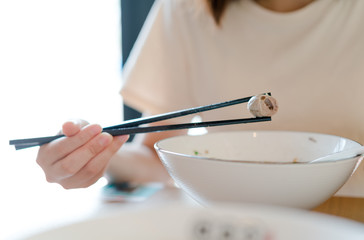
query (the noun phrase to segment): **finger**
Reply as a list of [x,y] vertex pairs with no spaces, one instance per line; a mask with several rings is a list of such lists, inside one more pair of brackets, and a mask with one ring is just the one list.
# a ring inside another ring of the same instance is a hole
[[73,119],[75,120],[70,120],[64,123],[62,127],[62,130],[58,133],[60,134],[64,134],[69,137],[74,135],[78,133],[80,130],[82,128],[89,124],[87,121],[79,119]]
[[101,133],[96,136],[84,145],[73,152],[67,156],[63,159],[54,163],[52,167],[53,171],[52,175],[57,179],[67,178],[74,175],[79,171],[92,159],[96,156],[108,146],[111,144],[113,139],[111,135],[107,133]]
[[75,135],[81,130],[81,126],[78,125],[73,122],[65,122],[62,127],[62,133],[67,136],[70,137]]
[[42,164],[48,165],[52,165],[57,161],[64,158],[79,148],[84,145],[97,135],[102,132],[101,126],[95,124],[93,125],[89,125],[83,128],[75,135],[71,137],[63,137],[55,140],[46,145],[42,146],[42,151],[44,151],[44,156],[49,156],[49,158],[45,157],[44,161],[47,161]]
[[87,187],[93,184],[99,180],[104,174],[109,162],[111,158],[120,148],[127,140],[130,136],[125,135],[123,136],[114,137],[112,144],[94,158],[87,163],[78,173],[73,176],[66,179],[63,179],[60,183],[63,187],[68,189],[71,188],[80,188]]

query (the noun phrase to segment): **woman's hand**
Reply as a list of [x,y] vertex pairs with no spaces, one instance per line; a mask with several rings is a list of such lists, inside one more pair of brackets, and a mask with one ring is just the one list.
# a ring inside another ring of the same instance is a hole
[[58,183],[66,189],[87,187],[93,184],[103,176],[110,159],[115,153],[128,139],[128,135],[114,137],[107,133],[103,133],[101,127],[95,124],[89,125],[85,122],[80,121],[76,122],[68,122],[64,123],[62,128],[63,134],[67,136],[53,141],[40,147],[37,158],[37,162],[42,168],[45,173],[48,182]]

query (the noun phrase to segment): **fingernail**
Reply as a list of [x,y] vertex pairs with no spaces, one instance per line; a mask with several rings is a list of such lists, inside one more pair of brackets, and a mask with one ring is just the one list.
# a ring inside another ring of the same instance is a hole
[[90,130],[93,135],[95,135],[101,132],[102,129],[101,126],[97,125],[93,125],[89,127],[92,128]]
[[125,142],[129,139],[129,135],[121,135],[119,136],[115,136],[114,139],[115,137],[117,141],[121,142]]
[[106,133],[102,133],[99,138],[99,140],[98,140],[100,145],[104,146],[109,144],[110,143],[112,139],[111,135],[110,135]]

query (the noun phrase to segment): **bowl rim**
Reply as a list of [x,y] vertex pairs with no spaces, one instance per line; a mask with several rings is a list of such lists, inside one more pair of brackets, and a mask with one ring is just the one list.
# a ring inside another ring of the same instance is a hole
[[164,149],[159,145],[164,141],[176,138],[196,137],[208,135],[215,135],[229,133],[240,133],[238,132],[251,133],[255,132],[258,133],[278,133],[276,132],[287,134],[313,134],[317,136],[323,136],[336,137],[345,139],[362,146],[359,142],[348,138],[336,135],[316,132],[302,131],[278,130],[228,130],[226,131],[212,132],[201,135],[181,135],[170,137],[157,141],[154,145],[155,151],[173,155],[191,158],[195,158],[200,160],[207,161],[225,162],[240,164],[250,164],[277,165],[294,166],[298,166],[318,164],[332,164],[345,161],[356,159],[364,158],[363,156],[359,156],[346,158],[325,162],[316,162],[312,163],[306,162],[277,162],[261,161],[239,160],[226,160],[218,158],[202,156],[191,155],[191,154],[178,153],[168,150]]

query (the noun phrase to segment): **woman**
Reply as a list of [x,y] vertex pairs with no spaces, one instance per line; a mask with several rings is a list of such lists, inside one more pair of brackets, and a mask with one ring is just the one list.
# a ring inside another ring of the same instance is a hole
[[[364,2],[360,0],[260,0],[201,1],[191,0],[162,0],[155,3],[124,68],[124,84],[121,92],[126,103],[140,110],[146,115],[155,114],[228,100],[270,91],[279,102],[280,110],[271,122],[234,126],[233,129],[271,129],[319,132],[347,137],[364,144],[364,111],[360,111],[362,107],[361,93],[364,88],[364,71],[362,67],[364,59]],[[102,132],[100,126],[92,125],[80,129],[81,124],[65,123],[62,130],[69,137],[41,147],[38,156],[38,162],[44,170],[49,181],[57,182],[66,188],[85,187],[94,183],[107,169],[111,180],[140,182],[151,181],[168,181],[169,177],[153,150],[153,144],[159,139],[187,132],[183,131],[139,135],[132,144],[124,144],[126,137],[112,137]],[[204,120],[236,118],[248,113],[239,106],[200,114]],[[358,169],[355,177],[364,175],[363,165]],[[233,127],[210,128],[209,131],[227,130]],[[349,188],[364,191],[359,185],[353,184]]]

